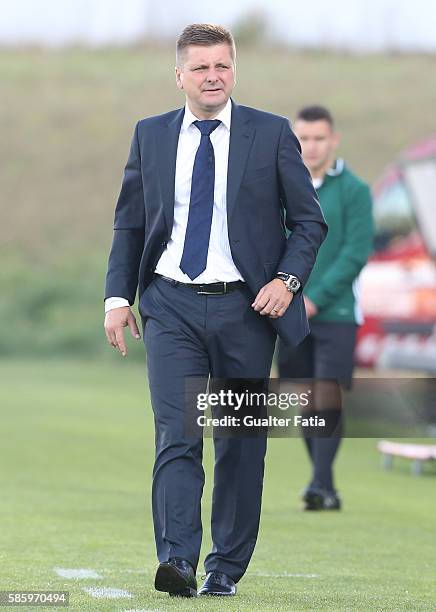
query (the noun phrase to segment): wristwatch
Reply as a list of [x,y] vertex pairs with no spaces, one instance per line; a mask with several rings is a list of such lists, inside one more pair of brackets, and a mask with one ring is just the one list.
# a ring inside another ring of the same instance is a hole
[[297,293],[301,286],[301,283],[297,277],[293,275],[283,272],[277,272],[276,277],[283,281],[288,291],[294,294]]

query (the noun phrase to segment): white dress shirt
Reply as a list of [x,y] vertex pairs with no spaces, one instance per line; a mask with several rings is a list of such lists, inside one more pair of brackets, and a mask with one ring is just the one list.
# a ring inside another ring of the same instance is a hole
[[[214,149],[215,165],[214,203],[206,269],[192,281],[179,267],[182,256],[188,219],[192,176],[195,155],[200,143],[201,133],[193,123],[197,120],[186,103],[184,116],[179,136],[176,161],[175,184],[174,219],[171,236],[167,246],[157,264],[155,272],[184,283],[210,283],[222,281],[228,282],[244,280],[233,262],[228,238],[226,193],[227,189],[227,175],[231,117],[231,99],[216,117],[222,123],[211,133],[210,138]],[[126,299],[118,297],[110,297],[105,300],[105,312],[115,308],[129,305]]]

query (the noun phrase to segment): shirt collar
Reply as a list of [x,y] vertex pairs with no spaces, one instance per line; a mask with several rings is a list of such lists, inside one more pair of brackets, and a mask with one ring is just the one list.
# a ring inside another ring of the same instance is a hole
[[[220,120],[225,127],[230,131],[231,121],[231,113],[232,107],[230,97],[225,106],[213,119]],[[186,102],[184,116],[182,124],[182,129],[187,130],[191,126],[193,122],[199,119],[193,114],[189,108],[188,104]]]
[[345,164],[344,160],[341,158],[337,158],[339,159],[336,159],[334,164],[329,170],[328,169],[326,174],[330,176],[337,176],[341,174],[343,172]]
[[345,167],[345,161],[341,158],[337,158],[334,163],[332,167],[327,170],[323,178],[313,179],[315,189],[318,189],[324,184],[325,180],[329,180],[328,177],[335,177],[340,175],[343,171]]

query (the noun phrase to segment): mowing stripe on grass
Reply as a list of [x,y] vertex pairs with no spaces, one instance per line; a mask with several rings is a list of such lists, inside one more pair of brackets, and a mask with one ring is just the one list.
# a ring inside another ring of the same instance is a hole
[[81,568],[79,569],[57,568],[55,566],[54,570],[59,576],[68,579],[102,579],[102,576],[94,570],[90,569],[85,569]]
[[113,569],[106,568],[102,569],[100,568],[99,570],[100,572],[109,574],[114,573],[130,573],[135,574],[150,575],[155,572],[147,572],[146,570],[142,569],[130,569],[126,568],[122,569],[118,569],[112,568]]
[[111,599],[126,598],[131,598],[134,596],[127,591],[120,589],[108,587],[84,587],[83,591],[89,594],[95,598],[107,598]]
[[297,573],[281,572],[277,573],[267,572],[256,571],[252,571],[247,574],[248,576],[265,577],[273,577],[296,578],[318,578],[321,576],[318,574],[311,574]]

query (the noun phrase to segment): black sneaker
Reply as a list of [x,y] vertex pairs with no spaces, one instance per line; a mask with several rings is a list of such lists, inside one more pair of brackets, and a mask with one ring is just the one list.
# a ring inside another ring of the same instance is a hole
[[305,489],[302,497],[304,504],[303,510],[307,511],[326,510],[341,510],[341,499],[336,491],[329,491],[316,487],[310,486]]

